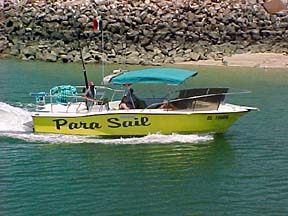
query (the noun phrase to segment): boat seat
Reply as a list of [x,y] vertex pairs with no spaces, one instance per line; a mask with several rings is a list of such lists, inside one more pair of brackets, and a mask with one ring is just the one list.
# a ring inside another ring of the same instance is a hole
[[117,100],[119,101],[112,101],[108,103],[108,106],[109,110],[119,110],[119,105],[121,101],[122,100]]

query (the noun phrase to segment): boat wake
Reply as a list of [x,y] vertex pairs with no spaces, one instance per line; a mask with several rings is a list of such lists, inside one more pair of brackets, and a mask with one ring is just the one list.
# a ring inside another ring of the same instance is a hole
[[5,132],[32,132],[32,124],[28,123],[32,122],[32,118],[29,112],[25,110],[18,107],[15,107],[5,103],[1,102],[0,103],[0,114],[1,118],[0,125],[0,130],[1,134]]
[[77,144],[81,143],[110,144],[118,145],[123,144],[127,145],[144,144],[158,144],[181,143],[188,143],[192,144],[205,143],[210,141],[214,139],[213,135],[181,135],[177,134],[167,135],[156,134],[148,135],[143,137],[121,138],[112,138],[108,139],[106,138],[85,136],[67,135],[44,134],[22,133],[17,133],[5,132],[2,136],[23,140],[27,142],[32,142],[42,144],[40,143],[55,144]]
[[22,140],[27,142],[38,143],[61,144],[75,144],[84,143],[107,144],[151,144],[155,143],[159,144],[180,143],[203,143],[208,142],[214,139],[214,136],[211,134],[206,134],[198,135],[196,134],[188,135],[170,134],[172,135],[153,134],[142,137],[116,138],[105,138],[94,136],[67,135],[59,134],[34,134],[33,132],[32,117],[28,111],[2,102],[0,102],[0,114],[1,118],[0,127],[0,137],[7,137]]

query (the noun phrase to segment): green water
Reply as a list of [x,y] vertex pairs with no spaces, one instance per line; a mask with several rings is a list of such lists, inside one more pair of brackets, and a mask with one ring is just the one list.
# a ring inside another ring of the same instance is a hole
[[[70,84],[77,85],[83,83],[82,69],[80,64],[61,64],[34,62],[21,62],[13,60],[0,60],[0,215],[16,216],[21,215],[120,215],[162,216],[221,215],[288,215],[288,116],[287,112],[288,96],[288,69],[270,69],[178,66],[200,72],[191,82],[195,86],[223,86],[249,90],[253,93],[230,97],[229,102],[258,107],[261,111],[249,113],[238,121],[224,135],[173,135],[165,136],[157,134],[138,138],[114,139],[80,136],[52,135],[33,134],[31,128],[22,124],[32,119],[28,112],[34,99],[28,93],[41,91],[60,84]],[[101,76],[101,67],[97,65],[87,65],[89,79],[97,81]],[[118,66],[105,66],[105,74]]]

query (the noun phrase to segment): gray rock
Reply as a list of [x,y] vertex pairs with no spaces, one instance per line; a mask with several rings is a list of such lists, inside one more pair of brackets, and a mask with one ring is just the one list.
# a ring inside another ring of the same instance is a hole
[[37,45],[36,47],[32,46],[28,46],[30,47],[26,47],[22,50],[22,54],[27,58],[31,56],[34,56],[35,57],[37,50]]
[[174,62],[177,63],[185,62],[185,58],[180,56],[178,56],[174,58]]
[[63,63],[66,63],[71,62],[71,59],[69,59],[68,55],[60,55],[59,58]]
[[0,39],[0,53],[4,51],[4,50],[8,48],[8,43],[9,43],[6,37],[4,36],[3,35]]
[[189,52],[189,56],[192,61],[198,61],[200,58],[200,54],[195,52],[191,52],[190,54]]
[[44,57],[45,61],[52,62],[56,62],[57,60],[57,54],[53,51],[49,52],[51,53],[46,52],[48,53],[44,54],[43,59]]

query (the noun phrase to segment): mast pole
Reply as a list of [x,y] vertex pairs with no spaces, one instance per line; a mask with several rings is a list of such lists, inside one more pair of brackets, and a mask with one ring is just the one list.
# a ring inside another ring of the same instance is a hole
[[101,27],[101,39],[102,43],[101,41],[102,45],[102,80],[103,80],[105,75],[104,74],[104,37],[103,30]]
[[86,89],[88,89],[88,81],[86,69],[84,61],[82,52],[82,48],[80,42],[79,35],[78,37],[78,43],[80,51],[80,56],[82,64],[82,67],[84,78]]
[[[76,34],[76,36],[78,40],[78,47],[80,51],[80,56],[82,64],[82,67],[84,78],[86,89],[88,89],[88,81],[87,74],[83,57],[81,44],[80,41],[80,34],[81,29],[77,29],[82,27],[79,25],[77,25],[77,15],[76,10],[73,10],[73,17],[74,19],[73,24],[74,30]],[[79,6],[80,4],[80,3],[75,1],[71,5],[71,2],[70,2],[66,4],[65,2],[65,6],[68,7],[74,8],[74,6]]]

